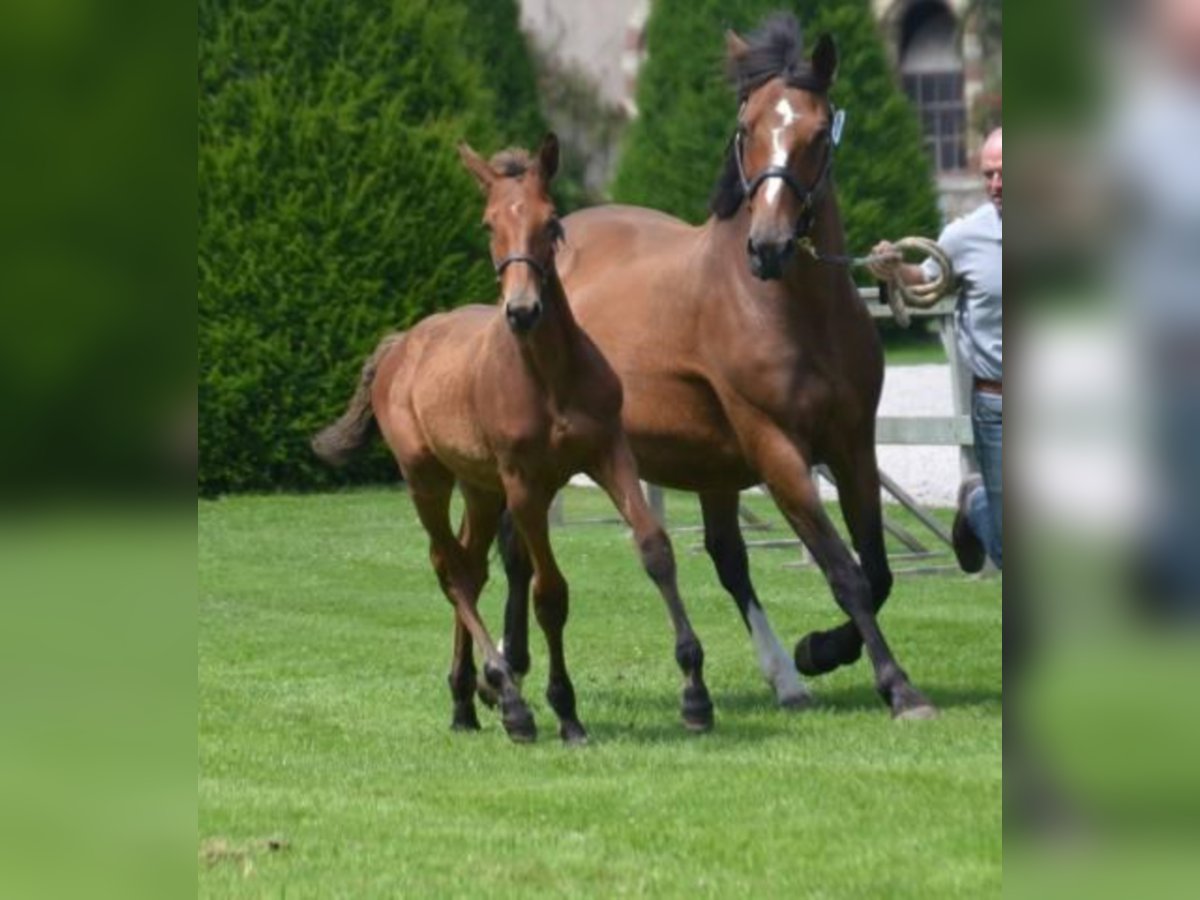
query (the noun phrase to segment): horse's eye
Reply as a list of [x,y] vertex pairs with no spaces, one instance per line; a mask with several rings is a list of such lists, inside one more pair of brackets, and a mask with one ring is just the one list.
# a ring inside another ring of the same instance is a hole
[[552,241],[556,242],[564,240],[565,234],[561,221],[556,217],[549,220],[547,224],[547,232]]

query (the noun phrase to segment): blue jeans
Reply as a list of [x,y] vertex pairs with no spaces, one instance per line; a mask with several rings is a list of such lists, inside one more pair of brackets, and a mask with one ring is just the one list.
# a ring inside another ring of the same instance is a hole
[[976,454],[984,486],[972,492],[967,502],[967,517],[969,524],[997,568],[1002,568],[1002,485],[1002,396],[974,390],[972,401],[972,420]]

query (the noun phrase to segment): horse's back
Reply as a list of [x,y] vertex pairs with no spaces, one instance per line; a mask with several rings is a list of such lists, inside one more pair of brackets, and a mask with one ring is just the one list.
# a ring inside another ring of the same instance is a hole
[[588,208],[572,213],[563,220],[566,241],[558,259],[558,269],[571,297],[570,284],[578,277],[587,277],[587,273],[611,265],[614,259],[630,264],[651,262],[656,258],[669,258],[684,245],[696,239],[698,229],[679,219],[662,212],[645,208],[615,204]]

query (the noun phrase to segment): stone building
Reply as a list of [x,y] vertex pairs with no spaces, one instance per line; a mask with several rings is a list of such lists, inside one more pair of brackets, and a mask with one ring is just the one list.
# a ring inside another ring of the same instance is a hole
[[[998,119],[1000,54],[985,41],[980,16],[968,15],[970,8],[988,5],[970,0],[869,0],[899,82],[912,101],[922,124],[925,144],[935,168],[943,214],[949,220],[981,203],[984,195],[977,173],[978,153],[986,124]],[[645,54],[643,28],[653,0],[521,0],[522,25],[543,48],[550,48],[564,60],[588,73],[604,103],[623,108],[628,116],[635,116],[636,75]]]

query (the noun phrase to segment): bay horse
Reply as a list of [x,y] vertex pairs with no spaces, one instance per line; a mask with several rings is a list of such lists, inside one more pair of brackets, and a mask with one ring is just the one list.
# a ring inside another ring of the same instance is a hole
[[[651,209],[614,205],[581,210],[564,219],[568,242],[558,261],[575,317],[613,365],[625,386],[624,423],[644,479],[700,494],[706,548],[723,586],[733,597],[756,648],[761,669],[783,706],[805,707],[811,699],[797,672],[817,675],[859,659],[864,642],[874,669],[876,689],[897,719],[935,716],[935,706],[911,684],[886,642],[875,618],[893,583],[885,551],[873,427],[884,374],[879,337],[847,271],[827,258],[845,253],[843,226],[831,183],[835,116],[827,95],[837,69],[837,50],[827,34],[804,60],[799,24],[788,14],[771,17],[748,40],[728,31],[726,53],[739,100],[737,123],[710,205],[712,216],[698,228]],[[798,642],[790,659],[772,631],[752,585],[738,518],[738,491],[762,483],[816,561],[849,621],[829,631],[811,633]],[[505,653],[518,664],[527,661],[521,615],[511,612],[525,603],[527,570],[512,547],[505,560],[510,580]],[[823,509],[811,472],[817,463],[826,463],[836,478],[842,511],[860,560],[851,554]],[[796,252],[801,239],[813,253]]]
[[[586,741],[565,661],[563,634],[568,612],[568,586],[550,550],[547,511],[557,491],[576,473],[584,472],[605,489],[633,532],[643,566],[663,597],[676,633],[676,659],[684,674],[682,721],[692,731],[712,727],[712,705],[702,675],[703,651],[678,594],[672,544],[643,497],[635,461],[621,426],[622,389],[618,378],[590,338],[577,326],[556,269],[555,254],[563,233],[547,191],[560,159],[557,138],[548,133],[534,158],[524,150],[503,151],[486,162],[466,144],[459,145],[460,158],[487,196],[484,218],[501,293],[500,306],[471,305],[428,317],[406,332],[387,336],[368,359],[345,414],[313,439],[314,450],[325,460],[337,465],[368,441],[373,420],[397,460],[421,522],[430,537],[430,558],[442,589],[455,610],[452,666],[448,678],[453,705],[452,728],[479,729],[474,703],[476,680],[472,639],[484,655],[484,694],[498,699],[504,727],[515,742],[536,739],[535,721],[520,693],[519,678],[493,642],[476,606],[487,575],[487,556],[505,509],[511,515],[523,552],[532,563],[534,609],[549,649],[548,701],[560,721],[560,737],[569,744]],[[466,504],[458,536],[453,533],[448,508],[456,481]]]

